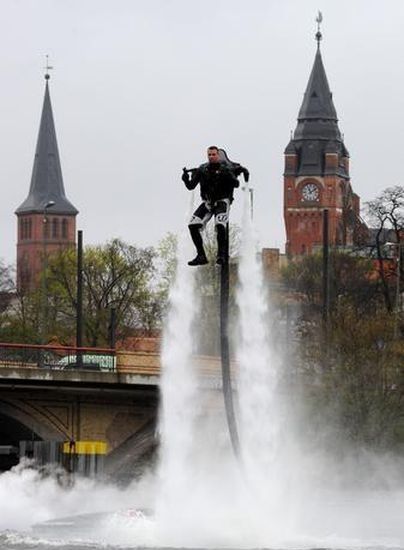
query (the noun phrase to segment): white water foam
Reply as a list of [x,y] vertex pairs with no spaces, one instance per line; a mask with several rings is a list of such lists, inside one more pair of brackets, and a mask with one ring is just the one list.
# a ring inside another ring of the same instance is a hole
[[[110,484],[106,484],[78,477],[72,487],[61,484],[60,472],[49,468],[46,474],[34,467],[30,461],[22,461],[18,466],[0,475],[0,532],[15,531],[21,533],[30,533],[33,526],[55,519],[80,515],[104,513],[109,511],[100,524],[94,515],[94,529],[88,529],[84,536],[82,532],[79,537],[105,544],[131,544],[135,538],[150,542],[150,533],[153,532],[150,520],[135,521],[133,513],[135,507],[149,505],[154,495],[154,479],[145,477],[140,483],[134,483],[124,490]],[[56,529],[43,532],[34,530],[30,536],[33,540],[45,542],[47,540],[74,540],[79,536],[74,527],[61,533]],[[10,534],[11,539],[20,540],[17,534]]]
[[268,468],[275,460],[280,429],[279,408],[276,397],[277,383],[277,359],[270,351],[268,329],[268,301],[263,279],[261,258],[257,248],[257,241],[254,231],[250,211],[249,194],[247,189],[244,194],[244,210],[239,268],[239,283],[237,291],[237,302],[239,309],[239,337],[237,341],[236,356],[239,367],[239,377],[238,388],[239,392],[240,434],[243,461],[250,478],[258,476],[261,482],[268,474]]
[[195,431],[195,421],[197,413],[196,400],[196,390],[197,386],[196,375],[191,365],[191,358],[193,349],[192,326],[196,309],[195,302],[194,280],[195,271],[186,264],[192,253],[189,236],[182,233],[178,242],[177,264],[175,281],[170,290],[169,301],[169,311],[164,330],[161,360],[162,365],[161,386],[161,398],[159,424],[160,439],[159,491],[156,511],[161,537],[165,540],[171,536],[173,509],[181,513],[181,509],[178,505],[178,500],[186,497],[191,481],[192,470],[190,461]]
[[[238,400],[241,458],[246,488],[246,501],[250,503],[249,512],[254,518],[257,530],[265,535],[266,541],[269,533],[274,541],[282,521],[281,505],[284,501],[285,491],[282,474],[283,468],[279,469],[280,462],[282,426],[284,421],[278,397],[278,358],[271,349],[268,330],[269,322],[269,303],[262,270],[262,263],[258,248],[258,240],[255,233],[252,221],[249,189],[245,189],[241,247],[238,269],[239,279],[236,298],[239,310],[239,332],[237,340],[236,355],[238,366]],[[268,521],[269,516],[273,521]]]

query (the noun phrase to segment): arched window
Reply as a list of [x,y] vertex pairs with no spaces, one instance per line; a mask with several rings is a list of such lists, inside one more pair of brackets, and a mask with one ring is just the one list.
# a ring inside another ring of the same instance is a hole
[[31,239],[32,237],[32,220],[30,217],[27,221],[27,239]]

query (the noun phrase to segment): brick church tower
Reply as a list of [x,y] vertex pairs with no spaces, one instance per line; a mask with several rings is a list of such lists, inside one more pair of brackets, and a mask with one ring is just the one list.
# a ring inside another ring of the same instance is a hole
[[40,273],[44,268],[46,257],[53,252],[70,247],[75,246],[76,218],[78,211],[67,199],[65,193],[49,91],[49,75],[45,74],[46,83],[44,99],[31,181],[28,196],[15,212],[17,216],[18,229],[17,246],[17,286],[20,291],[29,290],[38,286]]
[[319,30],[316,35],[317,49],[313,66],[298,116],[297,126],[285,151],[284,186],[284,217],[287,237],[286,252],[289,256],[309,254],[322,243],[322,220],[324,208],[329,210],[329,241],[331,245],[349,246],[355,244],[363,224],[359,218],[360,198],[352,191],[349,173],[349,155],[342,138],[338,125],[337,115],[321,56],[320,46],[321,34]]

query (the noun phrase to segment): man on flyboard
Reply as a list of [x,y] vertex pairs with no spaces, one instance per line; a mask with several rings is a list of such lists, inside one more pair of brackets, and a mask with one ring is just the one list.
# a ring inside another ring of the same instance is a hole
[[216,264],[221,265],[226,262],[226,227],[228,222],[230,206],[233,200],[233,193],[235,188],[239,187],[238,176],[242,174],[246,183],[249,178],[249,171],[239,164],[229,161],[225,151],[215,146],[210,146],[207,150],[208,162],[201,165],[197,168],[189,170],[183,169],[182,179],[188,189],[193,191],[199,183],[202,202],[192,216],[188,226],[197,254],[193,260],[189,261],[187,265],[194,266],[204,265],[208,263],[205,252],[201,233],[210,219],[214,216],[218,247]]

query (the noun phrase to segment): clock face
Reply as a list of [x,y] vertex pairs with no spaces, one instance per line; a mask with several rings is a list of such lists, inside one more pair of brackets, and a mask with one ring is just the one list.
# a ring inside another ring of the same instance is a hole
[[312,183],[307,183],[302,189],[302,196],[304,200],[309,201],[317,201],[319,198],[319,190],[316,184]]

